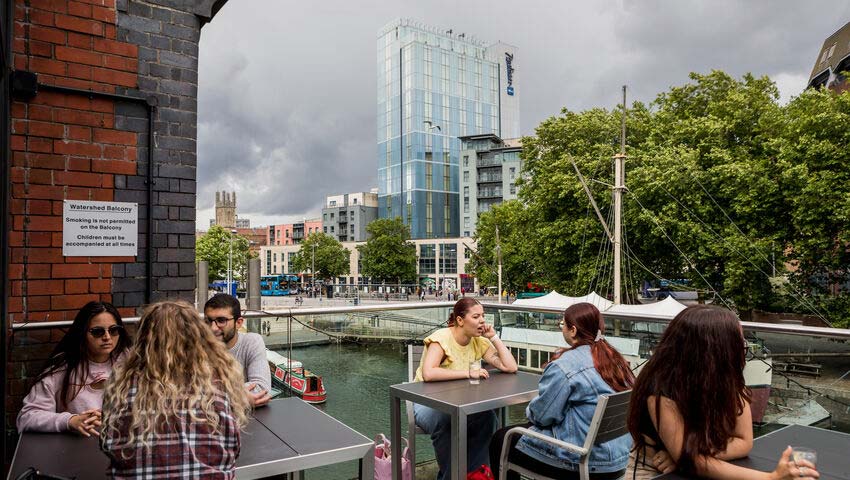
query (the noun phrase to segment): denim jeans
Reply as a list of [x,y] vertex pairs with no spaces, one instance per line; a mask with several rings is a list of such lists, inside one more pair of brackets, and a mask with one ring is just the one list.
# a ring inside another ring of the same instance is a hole
[[[451,415],[418,404],[414,404],[415,424],[431,436],[436,458],[439,466],[439,472],[437,480],[444,480],[451,477],[451,452],[452,446]],[[467,416],[467,470],[472,471],[483,465],[489,465],[489,454],[488,449],[491,438],[496,429],[496,415],[492,410]]]

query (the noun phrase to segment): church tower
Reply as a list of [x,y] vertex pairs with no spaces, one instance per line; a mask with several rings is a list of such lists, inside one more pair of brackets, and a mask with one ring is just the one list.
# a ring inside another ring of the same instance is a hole
[[221,226],[226,229],[234,229],[236,226],[236,193],[234,192],[231,194],[223,191],[221,192],[216,192],[215,205],[215,224]]

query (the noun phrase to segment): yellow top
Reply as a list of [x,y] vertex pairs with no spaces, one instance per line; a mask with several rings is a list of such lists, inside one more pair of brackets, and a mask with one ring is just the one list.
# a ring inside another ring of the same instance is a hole
[[464,371],[468,370],[470,362],[482,359],[484,355],[492,345],[489,339],[482,337],[472,337],[470,342],[465,346],[459,345],[452,335],[451,328],[441,328],[425,338],[424,342],[426,350],[423,354],[418,367],[414,381],[419,382],[423,381],[422,372],[424,359],[425,359],[428,346],[434,342],[438,343],[443,350],[445,355],[440,364],[440,368]]

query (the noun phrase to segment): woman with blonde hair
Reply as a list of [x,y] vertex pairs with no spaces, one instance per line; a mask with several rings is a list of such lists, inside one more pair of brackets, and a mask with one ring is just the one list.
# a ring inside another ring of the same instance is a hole
[[111,475],[115,478],[176,478],[231,479],[235,477],[235,463],[240,451],[240,429],[246,424],[249,407],[243,388],[242,370],[223,344],[203,322],[191,305],[181,301],[164,301],[149,306],[141,317],[136,344],[125,361],[116,371],[107,385],[104,397],[101,448],[111,460]]

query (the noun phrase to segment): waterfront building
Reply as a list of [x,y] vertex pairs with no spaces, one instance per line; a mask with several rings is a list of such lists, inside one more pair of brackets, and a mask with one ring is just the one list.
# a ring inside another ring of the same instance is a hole
[[316,218],[294,223],[270,225],[267,230],[267,245],[295,245],[300,244],[308,234],[322,232],[322,218]]
[[439,29],[408,20],[397,20],[384,27],[378,34],[377,154],[379,187],[378,208],[380,218],[400,217],[411,229],[411,238],[433,238],[456,237],[460,235],[460,136],[491,134],[504,138],[519,137],[519,90],[515,47],[502,43],[489,45],[466,34]]
[[489,211],[493,206],[507,200],[517,199],[516,181],[519,177],[521,166],[520,157],[521,146],[519,138],[503,140],[493,134],[461,136],[462,145],[460,170],[461,174],[461,229],[465,237],[474,236],[478,217],[481,213]]
[[808,87],[826,87],[840,92],[850,89],[850,85],[842,73],[850,70],[850,22],[825,39],[810,75]]
[[368,240],[366,226],[378,216],[377,188],[369,192],[359,192],[326,197],[325,206],[322,210],[322,232],[342,242],[352,241],[356,242]]
[[[416,247],[417,259],[417,274],[418,284],[422,286],[441,287],[453,290],[463,288],[467,291],[477,291],[479,287],[473,275],[467,272],[472,250],[476,248],[473,238],[460,237],[458,238],[424,239],[412,240]],[[300,251],[300,245],[269,245],[260,248],[261,271],[263,275],[284,274],[299,274],[303,272],[294,271],[292,267],[295,255]],[[352,287],[356,285],[363,286],[370,283],[369,279],[360,275],[358,246],[366,242],[342,242],[343,247],[350,251],[350,274],[336,279],[336,285],[341,288],[345,285]]]

